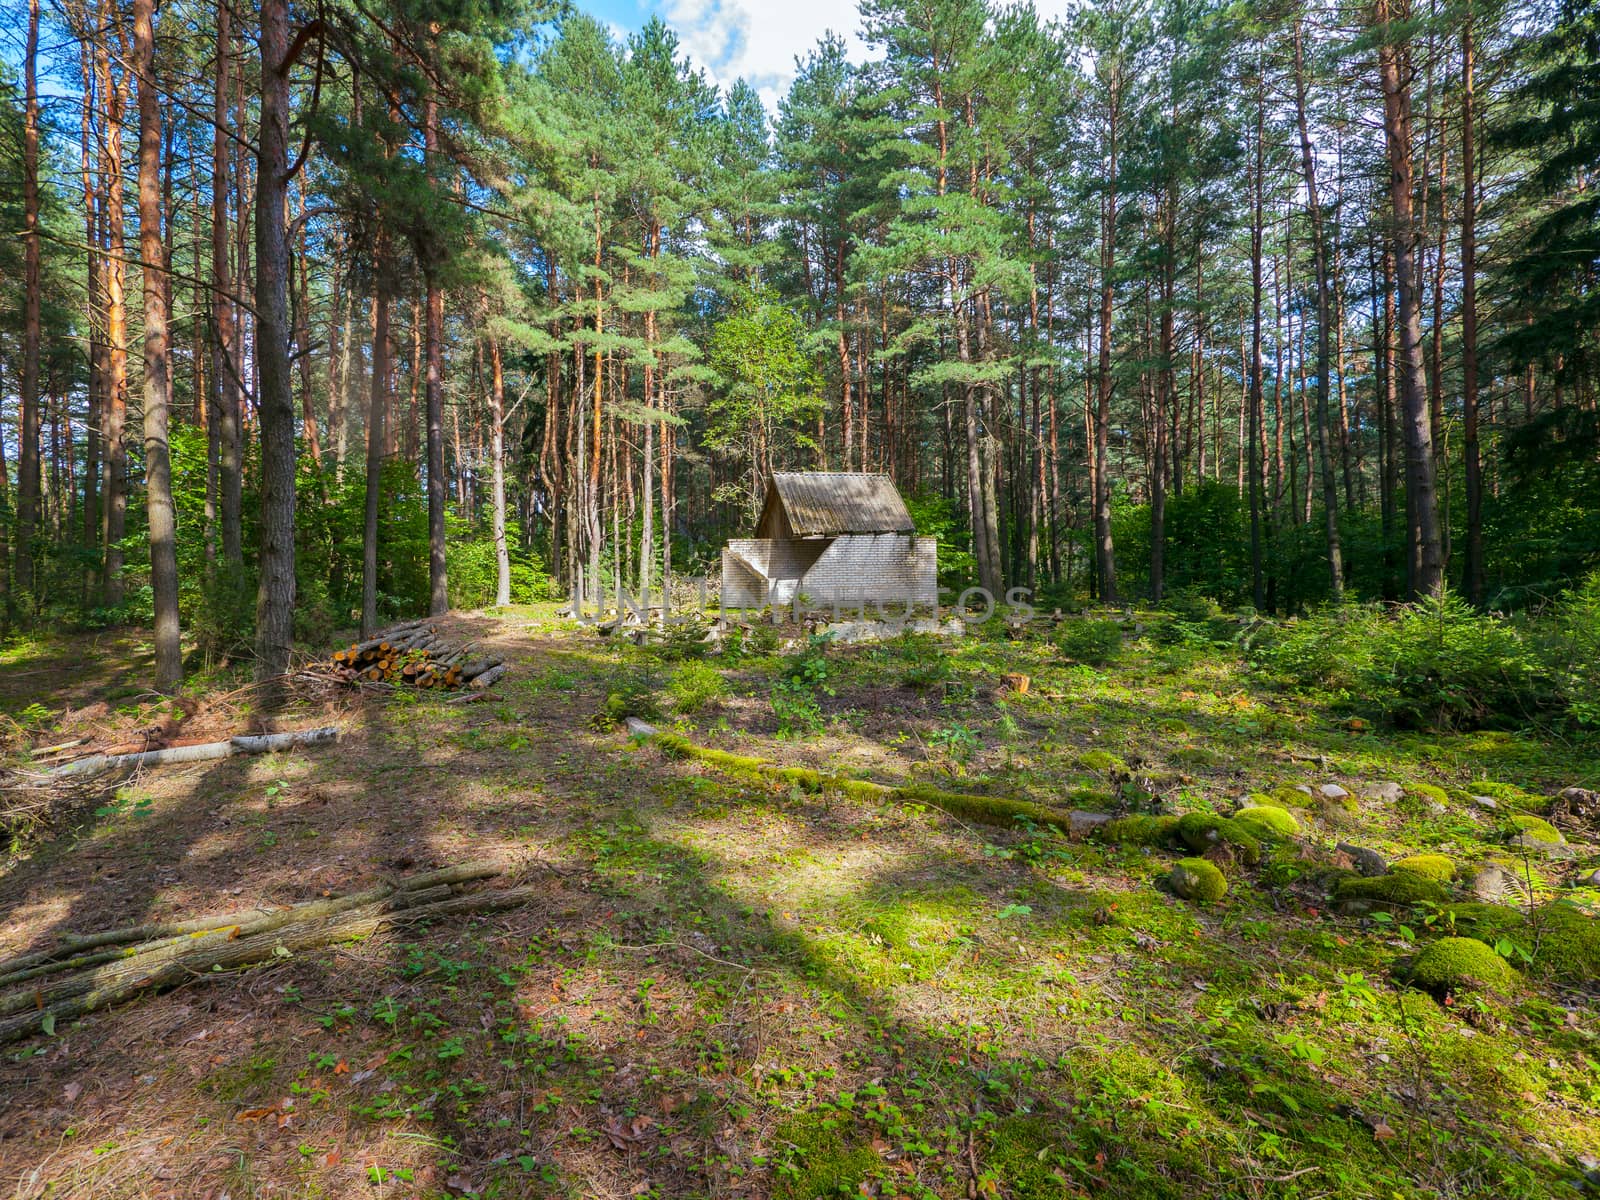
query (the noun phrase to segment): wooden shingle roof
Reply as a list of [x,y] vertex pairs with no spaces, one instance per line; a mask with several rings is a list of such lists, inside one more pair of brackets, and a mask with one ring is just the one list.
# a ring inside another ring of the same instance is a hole
[[882,474],[846,472],[779,472],[771,474],[757,530],[757,537],[778,538],[914,532],[914,524],[900,494],[888,476]]

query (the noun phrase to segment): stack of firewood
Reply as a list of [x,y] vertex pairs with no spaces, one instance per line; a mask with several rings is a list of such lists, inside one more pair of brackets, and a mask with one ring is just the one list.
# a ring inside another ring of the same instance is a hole
[[493,685],[506,671],[502,658],[490,656],[470,657],[471,644],[453,645],[440,636],[435,625],[425,619],[395,625],[377,636],[333,653],[330,671],[341,682],[378,682],[419,687],[450,689],[469,686],[479,691]]

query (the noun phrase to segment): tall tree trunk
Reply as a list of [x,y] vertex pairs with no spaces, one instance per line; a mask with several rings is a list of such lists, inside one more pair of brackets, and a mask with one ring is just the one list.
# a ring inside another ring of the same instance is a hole
[[262,0],[260,11],[260,117],[255,196],[255,256],[256,358],[259,382],[256,394],[261,446],[260,577],[257,600],[256,679],[266,681],[282,675],[289,666],[295,597],[295,412],[290,360],[288,298],[289,247],[287,217],[290,42],[288,0]]
[[29,0],[24,61],[25,87],[23,144],[24,260],[24,283],[23,355],[20,376],[18,518],[16,588],[26,596],[33,597],[37,589],[34,555],[41,496],[40,461],[41,408],[40,401],[40,357],[41,323],[38,160],[39,137],[39,112],[37,78],[39,22],[39,0]]
[[1467,512],[1467,539],[1464,576],[1467,594],[1473,604],[1482,607],[1485,601],[1484,556],[1482,529],[1482,504],[1483,492],[1479,424],[1476,289],[1476,230],[1477,186],[1476,169],[1473,17],[1471,4],[1468,0],[1462,28],[1462,141],[1463,185],[1460,250],[1462,281],[1462,372],[1464,431],[1464,460]]
[[505,422],[503,365],[499,339],[491,332],[489,338],[491,385],[489,394],[492,486],[492,533],[496,556],[496,607],[504,607],[510,604],[511,581],[506,519],[504,430]]
[[[100,246],[102,221],[94,172],[92,118],[95,89],[92,55],[86,36],[80,49],[83,96],[80,136],[80,161],[84,200],[87,259],[86,282],[86,301],[89,331],[89,380],[84,469],[84,497],[82,541],[87,548],[98,544],[100,529],[99,481],[100,431],[103,418],[106,371],[106,347],[102,332],[103,288]],[[85,599],[92,585],[93,573],[85,573]]]
[[1251,266],[1252,302],[1248,408],[1248,459],[1252,596],[1257,611],[1266,608],[1262,554],[1262,463],[1259,451],[1263,415],[1262,334],[1264,205],[1264,132],[1265,98],[1264,64],[1258,55],[1257,98],[1252,179]]
[[1397,360],[1401,413],[1406,453],[1406,485],[1408,505],[1408,596],[1438,595],[1444,587],[1442,546],[1435,482],[1433,436],[1425,382],[1420,314],[1420,282],[1416,253],[1418,236],[1413,209],[1412,128],[1410,66],[1406,45],[1392,43],[1391,19],[1409,17],[1401,0],[1401,10],[1392,15],[1390,0],[1374,0],[1374,22],[1379,28],[1379,72],[1385,107],[1384,130],[1390,168],[1390,191],[1395,263],[1399,297],[1399,352]]
[[1094,531],[1101,600],[1112,604],[1119,603],[1112,529],[1112,493],[1109,469],[1109,437],[1112,390],[1112,341],[1117,209],[1118,136],[1121,112],[1121,87],[1120,68],[1115,66],[1108,86],[1106,194],[1102,203],[1100,262],[1101,283],[1097,385],[1094,413],[1094,464],[1095,468]]
[[122,575],[123,553],[120,544],[125,532],[127,455],[126,448],[127,348],[122,150],[123,118],[127,94],[126,75],[117,76],[112,67],[111,30],[120,28],[120,8],[109,0],[104,0],[100,16],[101,35],[96,41],[97,66],[106,110],[102,177],[105,181],[106,244],[107,368],[104,423],[105,452],[102,475],[103,514],[102,543],[104,548],[102,582],[104,602],[108,608],[120,607],[124,592]]
[[386,214],[380,212],[373,247],[374,282],[370,396],[366,435],[363,555],[362,638],[371,638],[375,633],[377,622],[377,594],[379,551],[379,522],[390,374],[390,314],[389,237],[382,223]]
[[160,105],[154,74],[153,0],[133,0],[134,69],[137,76],[139,123],[138,190],[144,328],[143,421],[148,526],[154,611],[156,690],[173,692],[182,681],[176,550],[176,521],[172,495],[168,432],[172,390],[165,257],[162,238],[161,141]]
[[[441,615],[449,609],[446,563],[445,526],[446,490],[442,421],[442,372],[444,296],[438,280],[436,262],[425,266],[426,300],[426,392],[430,615]],[[438,141],[437,101],[430,90],[424,106],[424,145],[430,176],[437,171]]]
[[1314,263],[1318,327],[1316,399],[1317,442],[1320,459],[1331,599],[1336,603],[1342,601],[1344,588],[1342,555],[1338,519],[1338,501],[1329,425],[1330,341],[1331,306],[1330,301],[1330,276],[1322,210],[1319,201],[1314,155],[1308,126],[1302,20],[1296,18],[1294,34],[1296,112]]
[[238,324],[233,306],[228,211],[230,160],[228,151],[229,111],[229,79],[231,68],[230,0],[217,0],[216,79],[213,101],[214,133],[212,153],[212,253],[213,391],[215,438],[218,466],[219,520],[224,561],[240,569],[243,565],[242,528],[242,500],[241,357],[238,344]]

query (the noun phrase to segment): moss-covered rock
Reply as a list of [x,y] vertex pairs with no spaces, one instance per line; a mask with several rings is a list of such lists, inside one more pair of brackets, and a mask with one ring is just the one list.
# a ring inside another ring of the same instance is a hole
[[1168,884],[1173,892],[1183,898],[1207,904],[1215,903],[1225,895],[1228,889],[1226,878],[1214,864],[1203,858],[1192,857],[1180,860],[1168,876]]
[[1076,764],[1080,769],[1110,773],[1128,774],[1128,768],[1122,759],[1116,755],[1101,749],[1096,749],[1083,752],[1077,756]]
[[1109,843],[1154,846],[1171,844],[1179,817],[1168,815],[1147,815],[1141,814],[1115,818],[1099,827],[1094,835],[1097,840]]
[[1273,804],[1254,804],[1236,811],[1231,819],[1252,835],[1262,840],[1271,840],[1292,836],[1300,831],[1300,824],[1287,809]]
[[1357,877],[1342,879],[1335,892],[1335,901],[1342,911],[1357,914],[1379,909],[1389,911],[1408,908],[1422,902],[1445,903],[1449,898],[1448,891],[1439,883],[1416,873],[1400,872],[1372,878]]
[[1530,932],[1536,933],[1534,952],[1536,969],[1542,974],[1567,984],[1586,985],[1600,981],[1600,921],[1569,904],[1557,901],[1542,906],[1529,917]]
[[1455,864],[1446,856],[1435,854],[1418,854],[1404,857],[1391,864],[1391,872],[1411,872],[1442,884],[1452,882],[1456,876]]
[[1509,992],[1515,988],[1518,977],[1514,969],[1494,950],[1481,941],[1463,937],[1445,937],[1429,945],[1418,955],[1411,968],[1410,979],[1419,986],[1437,992],[1476,991]]
[[1406,783],[1404,787],[1406,798],[1426,804],[1447,805],[1449,797],[1445,789],[1434,785],[1423,783]]
[[1515,835],[1521,835],[1529,841],[1553,844],[1563,844],[1566,840],[1559,830],[1540,817],[1520,813],[1509,816],[1508,823]]
[[1479,902],[1465,902],[1451,905],[1448,910],[1453,926],[1458,934],[1472,937],[1491,945],[1503,938],[1509,937],[1521,941],[1527,924],[1526,917],[1521,911],[1504,905]]
[[1179,841],[1196,852],[1204,852],[1222,844],[1232,848],[1240,861],[1253,866],[1261,860],[1261,843],[1248,829],[1229,818],[1203,813],[1189,813],[1180,818],[1174,830]]
[[1309,785],[1282,783],[1274,786],[1267,791],[1254,793],[1251,798],[1253,804],[1271,804],[1286,808],[1304,807],[1315,799],[1315,792]]

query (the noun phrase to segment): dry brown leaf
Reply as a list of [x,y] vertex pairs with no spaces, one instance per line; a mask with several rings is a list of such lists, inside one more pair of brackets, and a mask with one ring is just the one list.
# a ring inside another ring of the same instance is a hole
[[1373,1127],[1374,1139],[1381,1142],[1391,1140],[1396,1136],[1392,1128],[1384,1120],[1378,1120]]

